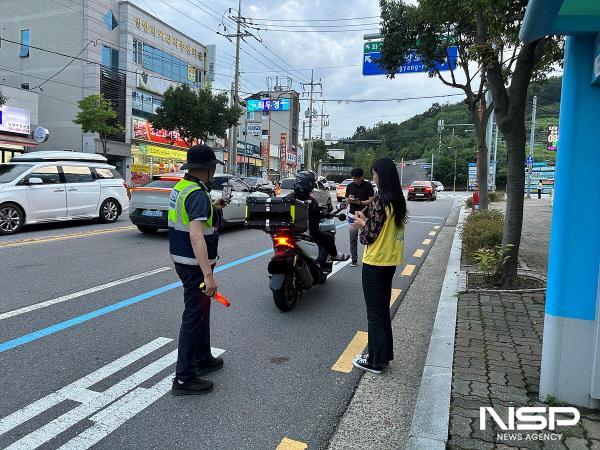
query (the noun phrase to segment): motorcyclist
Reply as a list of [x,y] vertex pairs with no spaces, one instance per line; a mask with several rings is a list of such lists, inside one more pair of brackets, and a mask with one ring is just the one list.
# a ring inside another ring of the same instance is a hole
[[319,226],[323,217],[322,212],[317,200],[310,194],[316,186],[316,175],[311,171],[305,170],[297,173],[293,195],[296,199],[308,202],[308,210],[309,234],[319,246],[321,250],[317,263],[322,266],[326,261],[328,254],[332,261],[347,261],[351,256],[342,253],[338,253],[335,242],[335,236],[320,230]]

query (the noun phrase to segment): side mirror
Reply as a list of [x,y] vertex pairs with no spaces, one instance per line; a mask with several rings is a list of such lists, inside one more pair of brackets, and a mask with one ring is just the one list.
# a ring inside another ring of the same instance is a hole
[[340,221],[346,221],[347,218],[346,214],[341,214],[337,216]]
[[43,180],[40,178],[36,177],[32,177],[27,180],[27,184],[32,185],[39,185],[43,184]]

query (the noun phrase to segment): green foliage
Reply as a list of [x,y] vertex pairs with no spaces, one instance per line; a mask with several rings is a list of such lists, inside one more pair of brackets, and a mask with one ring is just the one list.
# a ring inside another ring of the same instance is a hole
[[502,245],[504,218],[503,214],[499,211],[495,210],[472,212],[466,219],[461,233],[463,242],[463,254],[469,262],[474,262],[476,252],[482,249],[493,249],[498,246]]
[[98,133],[101,140],[104,155],[106,155],[108,138],[112,136],[116,136],[123,133],[124,129],[117,121],[118,116],[113,107],[112,102],[104,98],[103,94],[95,94],[84,98],[78,102],[80,110],[73,121],[76,124],[80,125],[83,132],[88,133]]
[[505,192],[501,191],[495,191],[489,193],[489,201],[492,202],[501,202],[505,200]]
[[237,123],[242,109],[228,106],[228,96],[224,93],[213,95],[209,89],[204,89],[197,92],[192,89],[188,85],[184,84],[176,87],[171,87],[165,92],[162,106],[158,108],[156,117],[153,121],[153,127],[170,131],[177,131],[190,148],[198,140],[206,141],[210,135],[222,137],[228,128]]
[[467,207],[472,209],[474,205],[474,201],[472,196],[466,199],[466,205]]
[[501,246],[503,245],[498,245],[492,248],[485,247],[478,250],[473,253],[473,260],[477,265],[480,271],[490,275],[497,269],[499,265],[504,265],[510,257],[507,254],[512,245]]
[[6,103],[7,99],[7,98],[2,95],[2,93],[0,93],[0,106],[4,105]]
[[317,168],[320,160],[326,163],[330,159],[327,153],[327,149],[324,140],[316,140],[312,142],[312,167]]

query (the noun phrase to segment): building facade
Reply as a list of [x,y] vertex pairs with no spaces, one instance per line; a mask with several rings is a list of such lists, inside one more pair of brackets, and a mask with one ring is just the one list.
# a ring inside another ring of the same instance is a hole
[[3,11],[0,22],[3,44],[0,49],[0,77],[6,85],[39,93],[39,119],[50,132],[51,138],[38,149],[67,150],[101,153],[101,143],[96,135],[84,133],[72,122],[79,110],[77,102],[87,95],[101,93],[112,102],[125,132],[120,136],[113,136],[108,144],[107,157],[134,185],[142,182],[154,173],[176,170],[185,159],[185,144],[176,134],[152,129],[150,120],[161,103],[163,94],[170,86],[185,83],[196,89],[209,87],[214,75],[215,48],[198,42],[128,1],[106,0],[70,0],[68,4],[53,1],[17,0],[3,0]]
[[0,82],[0,95],[5,99],[5,103],[0,107],[0,163],[10,162],[11,158],[26,151],[37,148],[39,144],[31,136],[33,132],[38,126],[38,96],[34,93],[14,88],[7,86],[3,86]]
[[238,172],[243,175],[264,176],[276,180],[294,175],[298,167],[298,154],[300,150],[299,139],[300,109],[299,93],[292,90],[277,91],[273,90],[259,92],[245,99],[246,107],[239,122],[237,142],[238,154]]

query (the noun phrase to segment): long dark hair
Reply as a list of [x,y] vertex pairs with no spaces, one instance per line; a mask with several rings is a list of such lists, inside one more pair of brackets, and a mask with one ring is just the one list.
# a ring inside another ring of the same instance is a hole
[[391,205],[393,209],[394,219],[397,226],[402,227],[406,223],[407,215],[406,203],[404,198],[396,165],[390,158],[383,158],[373,161],[372,170],[377,173],[379,180],[378,188],[380,197],[386,207]]

